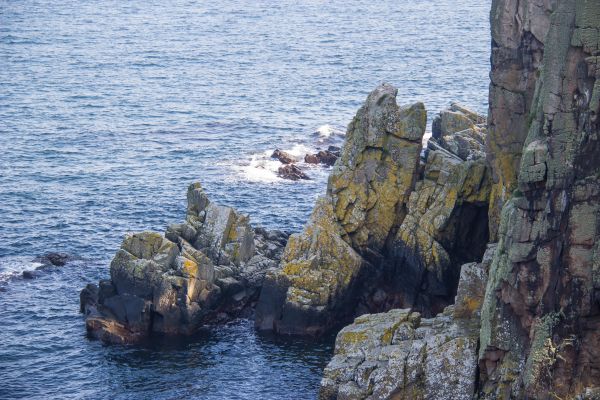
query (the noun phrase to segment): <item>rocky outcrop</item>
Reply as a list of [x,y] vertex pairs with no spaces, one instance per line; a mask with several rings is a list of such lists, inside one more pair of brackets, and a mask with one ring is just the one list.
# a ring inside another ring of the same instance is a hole
[[309,222],[302,233],[291,235],[285,249],[282,261],[282,268],[270,271],[265,282],[256,311],[256,326],[262,330],[274,330],[280,333],[317,335],[347,319],[342,316],[353,311],[344,308],[354,298],[352,288],[360,272],[363,262],[359,254],[342,238],[343,232],[335,217],[330,199],[326,197],[318,200]]
[[490,238],[496,242],[501,209],[516,187],[519,165],[524,142],[529,128],[533,95],[544,56],[544,42],[550,27],[550,16],[558,2],[554,0],[527,0],[523,1],[507,0],[493,0],[490,17],[492,42],[488,124],[490,129],[487,144],[487,155],[493,170],[494,178],[490,209]]
[[295,157],[288,153],[284,151],[277,149],[272,153],[271,157],[276,159],[280,161],[281,163],[286,164],[290,164],[294,163],[298,161]]
[[[395,100],[396,89],[383,84],[371,93],[348,128],[345,145],[329,179],[327,195],[318,201],[310,220],[301,234],[293,235],[287,245],[280,270],[271,271],[266,280],[256,311],[256,327],[286,334],[321,334],[362,313],[384,311],[392,308],[411,307],[431,317],[454,301],[462,263],[481,259],[488,240],[487,214],[491,183],[491,173],[483,157],[466,160],[442,146],[429,150],[425,164],[420,164],[421,143],[425,127],[425,111],[420,103],[406,107],[398,107]],[[452,113],[465,119],[471,128],[478,130],[483,118],[455,104]],[[444,124],[443,136],[449,143],[458,132],[450,132],[448,127],[458,124]]]
[[348,127],[345,143],[339,160],[334,167],[329,179],[327,194],[331,197],[336,218],[344,231],[345,238],[361,255],[371,251],[378,252],[382,249],[391,230],[402,222],[406,211],[405,207],[417,177],[419,159],[426,122],[426,113],[422,102],[400,108],[396,103],[396,89],[389,85],[381,85],[371,93]]
[[423,319],[420,314],[407,309],[395,309],[385,313],[363,315],[355,319],[354,323],[342,329],[337,336],[334,356],[326,368],[321,384],[320,399],[383,399],[387,398],[410,399],[472,399],[476,390],[477,378],[477,354],[479,331],[479,313],[483,299],[488,268],[495,249],[491,247],[481,263],[465,264],[461,270],[461,276],[455,305],[447,307],[442,314],[430,319]]
[[[493,259],[488,250],[482,263],[463,266],[455,304],[433,319],[420,318],[411,310],[393,310],[384,314],[364,315],[338,333],[335,356],[326,369],[321,391],[321,398],[382,398],[597,399],[600,385],[600,284],[598,245],[600,234],[600,129],[597,117],[600,110],[600,33],[600,4],[590,1],[523,1],[497,0],[492,4],[492,66],[490,94],[489,133],[486,147],[493,174],[493,185],[473,186],[462,194],[463,204],[489,204],[490,241],[500,239]],[[452,219],[452,213],[440,213],[446,202],[452,204],[467,180],[455,180],[444,189],[445,181],[439,182],[436,170],[458,169],[439,176],[461,176],[480,162],[479,170],[487,167],[471,146],[458,146],[474,123],[464,112],[443,112],[434,122],[434,135],[423,174],[409,200],[406,215],[398,230],[393,248],[401,250],[390,257],[405,269],[395,273],[404,277],[405,286],[396,292],[423,294],[423,279],[407,280],[421,270],[405,270],[418,265],[440,272],[448,261],[440,247],[454,257],[462,253],[441,243],[439,225],[459,229],[462,219]],[[472,273],[489,264],[489,277]],[[467,243],[459,233],[449,243]],[[430,310],[440,307],[431,302],[424,307]],[[443,168],[436,167],[443,160],[448,160]],[[453,213],[464,207],[452,205]],[[479,214],[469,224],[483,219]],[[481,234],[470,234],[471,242]],[[447,139],[443,135],[454,130]]]
[[[482,316],[480,359],[481,377],[480,391],[481,398],[574,398],[600,384],[600,289],[598,247],[600,231],[600,157],[600,142],[597,116],[600,111],[600,84],[598,80],[600,45],[600,6],[599,2],[570,0],[553,3],[555,9],[547,24],[545,14],[531,21],[532,27],[541,24],[539,36],[544,44],[543,65],[531,103],[528,134],[523,147],[516,189],[502,211],[498,253],[491,267]],[[538,2],[523,2],[533,8],[538,8]],[[498,105],[498,99],[492,96],[491,101]],[[514,79],[523,80],[520,73]],[[536,52],[528,50],[532,58]],[[501,145],[495,153],[504,149]]]
[[485,157],[485,140],[487,133],[487,125],[485,117],[477,114],[460,105],[453,103],[450,108],[439,113],[434,119],[432,123],[432,136],[428,142],[428,149],[435,150],[442,148],[447,150],[454,155],[459,157],[463,161],[480,159]]
[[136,342],[154,333],[169,334],[191,334],[204,324],[227,319],[240,314],[249,305],[255,301],[267,269],[277,266],[288,235],[262,230],[254,231],[249,224],[249,219],[231,208],[214,204],[209,201],[198,182],[188,188],[187,198],[188,204],[186,222],[170,225],[164,235],[154,232],[141,232],[127,235],[110,265],[110,280],[100,281],[98,286],[90,284],[81,293],[81,311],[86,314],[86,328],[91,335],[108,342],[125,343]]
[[281,270],[270,273],[263,289],[257,309],[256,324],[258,328],[288,334],[320,334],[352,317],[357,299],[355,290],[368,259],[381,252],[389,234],[403,221],[407,201],[417,176],[421,143],[425,128],[426,114],[423,105],[418,103],[408,107],[399,107],[396,103],[396,89],[388,85],[381,85],[371,93],[349,126],[345,144],[329,178],[327,195],[318,202],[310,220],[301,234],[291,236],[285,251]]

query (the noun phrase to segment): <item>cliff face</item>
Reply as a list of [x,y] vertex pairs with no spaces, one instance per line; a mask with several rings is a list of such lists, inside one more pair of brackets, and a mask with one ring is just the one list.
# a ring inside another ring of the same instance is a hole
[[[486,151],[494,178],[490,196],[485,196],[486,184],[474,191],[480,198],[465,197],[466,203],[489,204],[490,241],[498,241],[493,258],[489,252],[480,265],[479,284],[474,284],[471,264],[463,265],[455,304],[433,319],[422,319],[404,310],[361,316],[338,334],[334,358],[325,370],[321,398],[414,398],[421,399],[468,398],[600,399],[600,133],[598,117],[600,107],[600,2],[583,0],[533,1],[494,0],[491,13],[492,35],[492,62],[489,121]],[[415,260],[405,254],[420,254],[425,269],[442,271],[437,245],[422,249],[421,231],[434,238],[427,221],[440,221],[429,217],[452,191],[463,187],[455,181],[444,192],[438,184],[428,192],[425,188],[439,154],[451,149],[458,156],[456,144],[467,143],[464,131],[448,140],[436,132],[440,127],[459,126],[467,130],[468,123],[449,112],[434,120],[434,140],[428,147],[438,152],[428,159],[422,184],[418,182],[407,206],[408,212],[395,237],[397,251],[392,258],[403,275],[404,286],[400,291],[405,296],[423,289]],[[415,208],[414,198],[431,198]],[[456,257],[457,253],[447,243],[444,248]],[[457,228],[460,221],[449,218],[448,223]],[[456,164],[466,168],[465,156]]]
[[[481,383],[482,396],[491,398],[526,397],[540,398],[543,393],[564,399],[600,383],[600,282],[599,267],[600,167],[600,142],[597,116],[600,111],[600,85],[598,78],[600,30],[600,2],[577,0],[556,2],[544,43],[543,66],[533,94],[528,121],[529,129],[523,148],[518,174],[517,189],[502,211],[498,251],[491,268],[483,310],[480,349]],[[495,142],[500,152],[505,148],[501,143]]]
[[493,170],[494,178],[490,209],[490,234],[493,241],[497,240],[497,234],[502,206],[511,195],[516,186],[522,148],[529,128],[529,117],[535,85],[538,79],[544,53],[544,41],[550,27],[550,15],[556,4],[556,0],[523,1],[515,0],[493,0],[490,16],[492,42],[488,124],[490,129],[487,144],[487,155]]

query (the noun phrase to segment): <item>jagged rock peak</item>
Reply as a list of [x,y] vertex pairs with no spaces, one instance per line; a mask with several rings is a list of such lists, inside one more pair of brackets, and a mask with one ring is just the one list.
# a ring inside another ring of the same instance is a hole
[[358,296],[354,292],[361,279],[365,259],[380,253],[392,231],[401,223],[405,215],[408,198],[417,179],[422,138],[425,132],[426,112],[421,102],[403,108],[396,104],[397,89],[390,85],[382,84],[371,92],[348,127],[345,144],[329,178],[327,195],[318,201],[311,217],[301,234],[291,235],[282,262],[282,269],[269,274],[262,292],[257,309],[256,324],[258,328],[286,334],[320,334],[352,317]]
[[229,207],[216,205],[209,200],[199,183],[194,183],[188,187],[187,196],[188,203],[186,221],[180,224],[171,224],[164,235],[148,231],[126,235],[110,266],[110,280],[101,280],[98,286],[90,284],[81,292],[81,311],[86,314],[86,326],[90,335],[107,342],[118,343],[130,343],[139,341],[155,333],[170,334],[191,334],[204,324],[222,321],[243,313],[256,300],[266,270],[278,264],[288,236],[276,231],[269,232],[263,229],[253,230],[249,223],[249,218]]

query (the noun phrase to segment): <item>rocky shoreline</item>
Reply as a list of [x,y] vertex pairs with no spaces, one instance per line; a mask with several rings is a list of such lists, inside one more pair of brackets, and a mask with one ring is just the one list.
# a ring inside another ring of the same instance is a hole
[[[600,4],[590,1],[542,2],[495,0],[492,5],[492,65],[488,119],[455,103],[435,116],[427,148],[421,148],[428,114],[422,102],[399,107],[394,86],[384,84],[374,89],[349,125],[343,147],[304,157],[306,162],[333,165],[325,195],[319,199],[302,232],[291,234],[251,227],[249,218],[228,207],[211,203],[198,182],[188,188],[186,221],[169,226],[164,234],[145,232],[127,235],[110,266],[111,279],[88,285],[81,293],[81,306],[90,335],[110,343],[135,343],[154,334],[190,334],[207,324],[218,324],[241,316],[254,318],[256,329],[280,334],[317,336],[338,331],[333,359],[324,371],[320,399],[419,399],[600,398],[600,156],[600,82]],[[284,164],[279,173],[293,179],[306,179],[288,154],[277,150],[273,155]]]

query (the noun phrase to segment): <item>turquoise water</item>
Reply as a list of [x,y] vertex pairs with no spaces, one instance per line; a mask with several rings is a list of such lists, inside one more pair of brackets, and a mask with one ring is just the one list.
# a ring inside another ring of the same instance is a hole
[[[397,85],[399,102],[424,101],[431,115],[455,99],[480,112],[486,111],[490,38],[488,19],[490,1],[281,1],[277,2],[105,1],[0,1],[0,327],[0,398],[244,398],[315,398],[322,369],[331,354],[330,342],[314,343],[257,336],[247,321],[205,332],[189,340],[165,340],[142,347],[105,346],[87,339],[78,309],[78,292],[85,284],[108,276],[108,264],[125,232],[148,229],[163,230],[168,223],[184,219],[186,185],[199,179],[213,200],[248,212],[254,224],[291,231],[299,231],[318,195],[324,191],[328,169],[304,166],[313,180],[294,184],[275,177],[276,164],[267,157],[275,147],[301,154],[341,142],[345,127],[370,90],[382,81]],[[63,251],[83,258],[64,267],[48,270],[32,281],[20,279],[20,273],[38,266],[30,260],[48,251]]]

